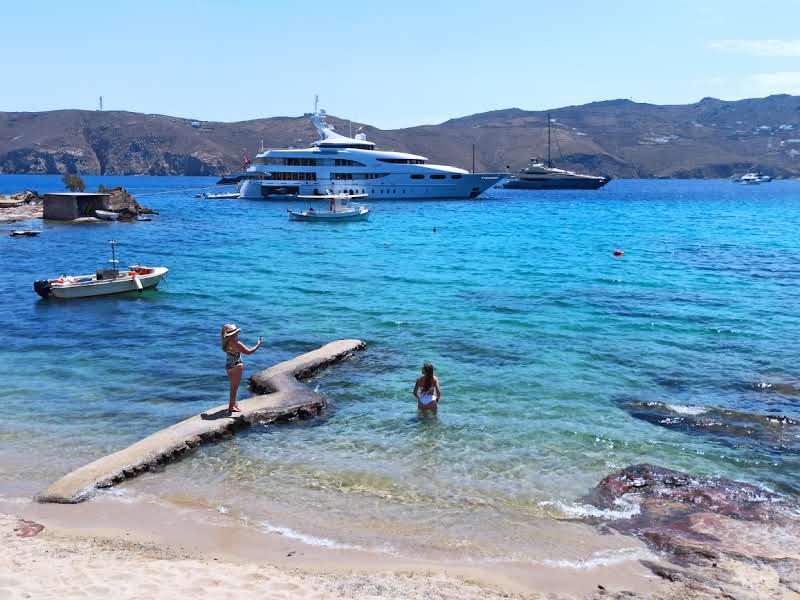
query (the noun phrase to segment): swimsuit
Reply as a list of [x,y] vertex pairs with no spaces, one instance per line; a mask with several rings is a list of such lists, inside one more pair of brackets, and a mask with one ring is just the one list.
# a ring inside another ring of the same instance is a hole
[[435,391],[429,390],[428,392],[422,393],[419,399],[420,405],[425,408],[432,408],[436,403],[437,399],[435,395]]
[[239,365],[244,364],[240,356],[240,352],[226,352],[227,357],[226,362],[226,369],[230,370],[230,369],[234,368]]

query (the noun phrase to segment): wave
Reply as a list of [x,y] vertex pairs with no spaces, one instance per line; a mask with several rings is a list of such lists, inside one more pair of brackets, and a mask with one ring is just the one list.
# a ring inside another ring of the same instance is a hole
[[568,518],[577,519],[594,519],[609,520],[630,519],[641,513],[641,507],[637,497],[631,495],[627,495],[614,500],[615,508],[611,508],[605,509],[587,504],[577,503],[567,503],[560,501],[545,501],[539,502],[539,506],[552,506],[559,510],[562,514]]
[[308,545],[334,549],[363,550],[365,549],[359,546],[339,542],[326,538],[319,537],[295,531],[289,527],[274,525],[266,521],[262,521],[259,526],[262,530],[271,533],[280,535],[287,538],[296,540]]

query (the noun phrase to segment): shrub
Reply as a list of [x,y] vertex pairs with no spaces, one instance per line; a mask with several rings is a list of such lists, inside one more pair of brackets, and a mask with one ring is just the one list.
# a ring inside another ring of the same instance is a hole
[[65,174],[62,179],[65,186],[70,192],[83,192],[85,189],[85,183],[79,175],[73,174]]

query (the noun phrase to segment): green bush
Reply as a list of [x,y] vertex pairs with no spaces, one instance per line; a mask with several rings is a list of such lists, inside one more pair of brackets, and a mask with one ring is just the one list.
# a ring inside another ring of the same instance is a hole
[[65,186],[70,192],[83,192],[85,189],[85,183],[79,175],[73,174],[65,174],[62,179]]
[[103,184],[99,184],[97,192],[100,193],[107,193],[107,189],[106,188]]

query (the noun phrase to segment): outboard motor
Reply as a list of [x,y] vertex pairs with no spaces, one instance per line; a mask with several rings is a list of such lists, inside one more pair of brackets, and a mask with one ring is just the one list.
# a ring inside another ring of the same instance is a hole
[[50,280],[39,280],[34,282],[34,291],[38,294],[43,298],[48,298],[50,294],[51,288],[52,286]]

